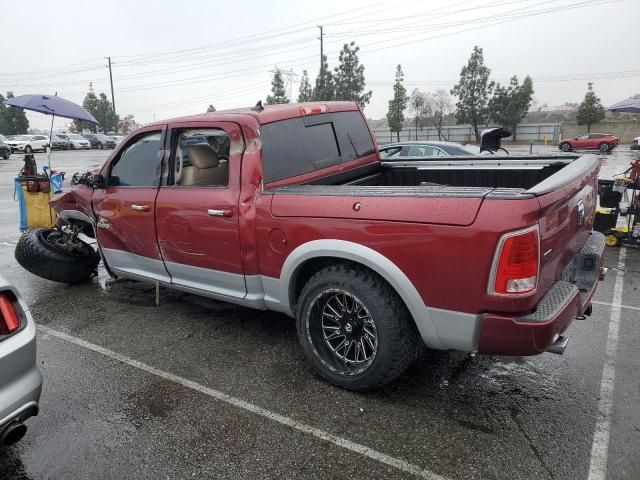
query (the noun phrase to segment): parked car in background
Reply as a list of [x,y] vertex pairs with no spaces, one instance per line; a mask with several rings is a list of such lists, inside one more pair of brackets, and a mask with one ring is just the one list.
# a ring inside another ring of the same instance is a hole
[[35,151],[46,151],[49,144],[49,137],[42,135],[31,135],[28,134],[24,135],[13,135],[7,142],[12,151],[18,151],[26,153],[31,153]]
[[0,157],[6,160],[10,158],[11,152],[11,148],[7,143],[7,138],[2,135],[0,135]]
[[38,414],[42,382],[42,377],[36,363],[36,327],[26,304],[12,285],[0,275],[0,448],[16,443],[24,437],[27,429],[24,423],[28,418]]
[[596,149],[604,153],[612,150],[619,144],[619,139],[611,134],[595,133],[589,133],[587,134],[580,135],[574,138],[564,139],[559,143],[559,149],[566,152],[583,149]]
[[51,146],[53,150],[68,150],[70,147],[70,142],[69,137],[65,134],[54,134],[51,140]]
[[66,134],[70,141],[69,147],[71,150],[76,149],[90,149],[91,147],[90,141],[81,135],[79,134]]
[[112,135],[111,137],[118,145],[124,138],[124,136],[120,135]]
[[83,137],[90,141],[91,148],[102,149],[107,148],[112,149],[116,147],[116,142],[111,138],[103,134],[85,134]]
[[404,142],[389,144],[383,146],[379,148],[380,157],[384,159],[390,159],[400,157],[431,157],[454,156],[465,156],[476,155],[480,152],[477,147],[463,145],[457,142],[439,141],[428,142],[420,141],[409,141]]
[[631,150],[640,150],[640,137],[635,137],[637,138],[634,138],[630,147]]

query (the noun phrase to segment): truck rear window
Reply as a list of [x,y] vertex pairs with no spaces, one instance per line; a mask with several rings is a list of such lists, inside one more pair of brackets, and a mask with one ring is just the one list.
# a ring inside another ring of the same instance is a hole
[[349,111],[307,116],[270,123],[262,126],[262,150],[264,181],[268,183],[304,174],[349,161],[374,153],[375,149],[368,127],[361,113],[357,111]]

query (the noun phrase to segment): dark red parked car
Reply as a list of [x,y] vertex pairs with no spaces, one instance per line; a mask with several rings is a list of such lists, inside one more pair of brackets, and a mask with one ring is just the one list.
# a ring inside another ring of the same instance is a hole
[[619,144],[619,139],[611,134],[595,133],[588,133],[572,138],[562,140],[559,145],[560,150],[567,152],[574,150],[587,149],[596,149],[604,153],[612,150]]

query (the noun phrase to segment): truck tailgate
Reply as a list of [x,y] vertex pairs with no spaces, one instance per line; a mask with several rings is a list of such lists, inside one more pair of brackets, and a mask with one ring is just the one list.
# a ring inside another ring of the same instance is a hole
[[585,243],[591,232],[595,216],[597,188],[597,176],[600,166],[599,162],[593,155],[585,155],[555,176],[565,175],[563,184],[553,183],[563,178],[549,178],[550,182],[545,187],[544,182],[538,186],[549,191],[539,191],[538,200],[540,204],[540,273],[538,290],[540,297],[550,288]]

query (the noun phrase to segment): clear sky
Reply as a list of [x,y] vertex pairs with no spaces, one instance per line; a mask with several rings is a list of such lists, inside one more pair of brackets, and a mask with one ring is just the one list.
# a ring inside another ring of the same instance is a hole
[[[99,2],[32,0],[27,3],[0,1],[3,13],[0,71],[0,92],[12,91],[16,94],[58,92],[59,96],[81,103],[91,81],[97,94],[104,91],[110,98],[109,74],[104,57],[112,56],[116,107],[118,115],[134,114],[141,123],[205,111],[210,102],[218,109],[253,105],[270,93],[270,73],[276,66],[298,75],[293,81],[293,97],[297,97],[299,75],[307,68],[313,83],[319,67],[319,25],[324,25],[324,50],[333,69],[342,44],[353,40],[361,47],[360,57],[373,98],[365,110],[371,119],[385,116],[396,66],[402,64],[408,92],[417,87],[429,91],[452,88],[474,45],[482,46],[493,79],[506,83],[511,75],[532,75],[537,103],[553,105],[582,100],[589,80],[606,106],[640,91],[640,0],[412,0],[382,1],[345,0],[215,1],[185,0],[181,2],[114,0]],[[49,127],[45,116],[28,113],[32,128]],[[65,122],[61,119],[55,126],[62,127]]]

